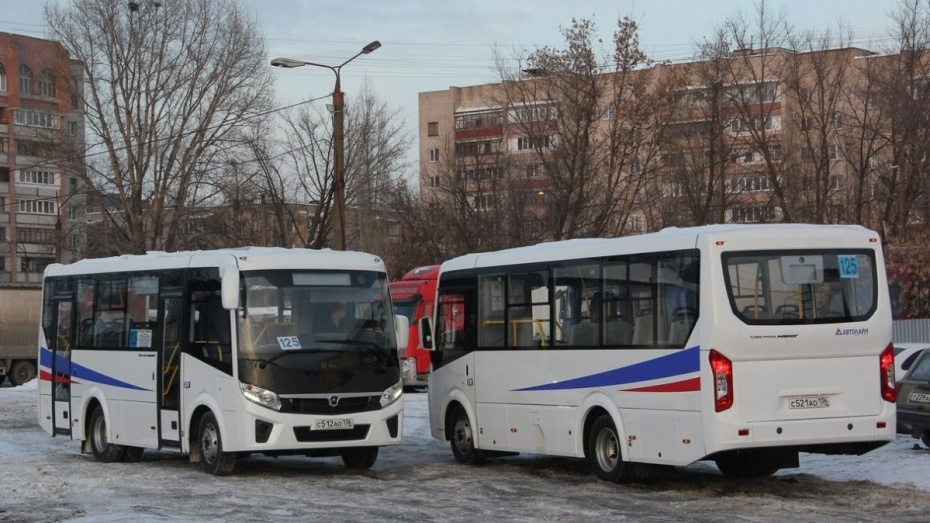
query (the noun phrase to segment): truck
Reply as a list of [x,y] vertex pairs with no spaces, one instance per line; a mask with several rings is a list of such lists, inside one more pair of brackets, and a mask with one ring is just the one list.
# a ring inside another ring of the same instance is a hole
[[419,343],[418,326],[420,318],[431,316],[434,304],[439,265],[417,267],[407,272],[401,280],[390,283],[390,292],[395,314],[407,316],[410,327],[407,346],[399,348],[401,355],[402,373],[404,388],[409,391],[426,385],[430,368],[430,355]]
[[38,346],[39,321],[42,291],[40,285],[4,283],[0,285],[0,383],[8,379],[14,387],[31,381],[36,377]]

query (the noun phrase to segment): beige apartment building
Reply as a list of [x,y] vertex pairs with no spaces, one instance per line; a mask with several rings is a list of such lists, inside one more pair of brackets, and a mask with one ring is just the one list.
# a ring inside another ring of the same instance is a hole
[[[537,99],[513,97],[514,83],[486,84],[419,93],[419,138],[420,192],[425,202],[446,198],[449,184],[462,187],[475,210],[489,209],[507,199],[515,187],[543,197],[547,192],[563,190],[565,173],[578,164],[564,161],[554,169],[545,158],[568,153],[567,148],[585,148],[584,157],[595,159],[581,175],[619,180],[595,186],[611,192],[620,205],[611,211],[624,222],[592,230],[594,235],[611,236],[708,223],[767,222],[859,223],[892,234],[893,214],[903,212],[897,223],[920,228],[926,223],[926,178],[923,167],[929,149],[925,123],[906,121],[908,115],[930,107],[926,81],[901,81],[921,77],[922,58],[907,68],[902,56],[880,56],[866,49],[851,48],[804,52],[776,49],[734,51],[722,59],[656,66],[619,80],[614,72],[598,76],[604,87],[583,140],[579,139],[577,119],[566,119],[564,113],[580,111],[554,95]],[[634,83],[633,75],[646,79],[650,86],[633,97],[615,96],[623,82]],[[528,213],[551,212],[553,200],[522,200]],[[516,82],[566,82],[534,71]],[[624,130],[627,115],[648,111],[649,117]],[[553,93],[558,89],[527,89],[522,92]],[[656,106],[647,108],[641,104],[647,98]]]

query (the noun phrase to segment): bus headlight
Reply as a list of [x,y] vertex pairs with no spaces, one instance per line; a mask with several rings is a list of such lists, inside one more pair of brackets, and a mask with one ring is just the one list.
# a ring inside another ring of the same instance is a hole
[[240,382],[240,391],[246,399],[264,407],[278,411],[282,408],[282,404],[277,394],[271,391],[252,385]]
[[380,401],[381,406],[385,407],[391,404],[401,397],[403,392],[403,382],[404,381],[400,380],[393,386],[385,390],[382,395]]

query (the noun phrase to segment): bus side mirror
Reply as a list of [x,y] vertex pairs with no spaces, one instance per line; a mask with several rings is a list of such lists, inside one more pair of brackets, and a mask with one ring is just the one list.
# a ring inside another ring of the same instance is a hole
[[409,321],[407,317],[402,315],[394,315],[394,327],[398,351],[402,354],[404,353],[409,341]]
[[238,308],[239,304],[239,272],[237,268],[233,266],[228,266],[223,271],[221,277],[221,299],[223,308],[227,310],[233,310]]
[[422,317],[419,321],[419,345],[426,350],[434,350],[433,344],[432,325],[432,318],[428,317]]

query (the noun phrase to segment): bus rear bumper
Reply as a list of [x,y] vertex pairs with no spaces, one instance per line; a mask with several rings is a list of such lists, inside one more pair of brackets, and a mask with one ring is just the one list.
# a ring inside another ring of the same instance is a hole
[[723,424],[717,434],[717,445],[709,447],[714,453],[729,450],[791,447],[795,451],[813,453],[859,455],[884,445],[894,440],[897,434],[893,407],[888,415],[857,417],[848,417],[801,420],[788,420],[765,422],[754,422],[737,425]]

